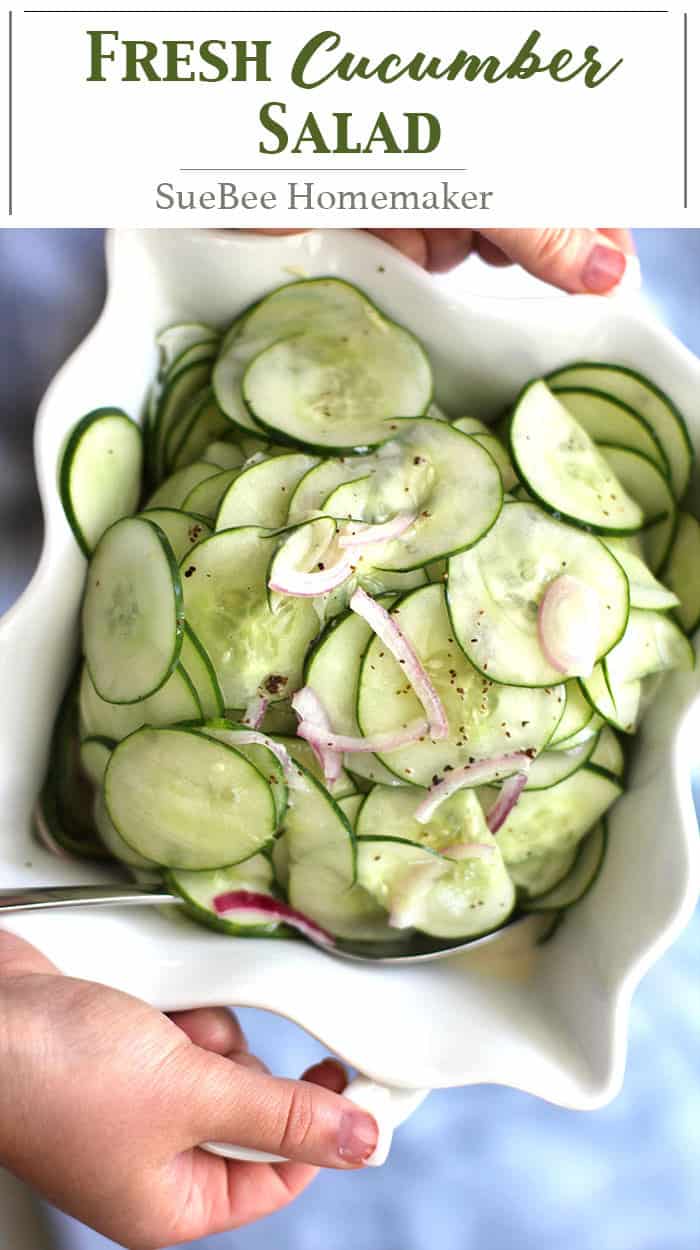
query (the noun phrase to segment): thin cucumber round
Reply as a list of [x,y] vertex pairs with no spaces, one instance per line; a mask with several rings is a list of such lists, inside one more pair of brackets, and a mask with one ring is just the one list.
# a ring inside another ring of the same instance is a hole
[[212,531],[205,517],[175,508],[146,508],[140,515],[157,525],[165,535],[169,542],[176,560],[179,564],[184,557],[198,542],[210,536]]
[[644,554],[653,573],[660,568],[667,556],[672,542],[677,520],[677,511],[670,483],[653,462],[640,453],[624,448],[600,443],[599,448],[616,477],[641,506],[645,515],[645,524],[642,539]]
[[308,743],[304,740],[297,737],[280,733],[275,735],[275,740],[285,747],[290,756],[319,782],[336,802],[356,794],[356,789],[354,783],[345,769],[341,769],[340,773],[336,781],[329,785],[325,780],[320,764]]
[[631,407],[647,420],[655,431],[668,460],[675,498],[680,501],[687,488],[694,457],[692,445],[684,419],[667,394],[647,378],[631,369],[620,365],[591,362],[576,362],[549,375],[547,381],[554,389],[561,386],[592,387],[608,394]]
[[118,832],[135,851],[161,866],[201,871],[228,866],[248,859],[272,839],[277,821],[271,789],[265,778],[239,751],[194,730],[144,727],[120,743],[112,754],[105,777],[105,796],[108,812]]
[[273,867],[266,855],[259,853],[237,866],[204,872],[196,872],[171,869],[165,872],[165,886],[182,898],[187,912],[194,920],[218,932],[238,937],[265,937],[288,936],[288,931],[277,921],[271,921],[265,913],[254,914],[247,910],[236,913],[237,919],[218,915],[213,906],[213,898],[234,891],[244,891],[275,896]]
[[590,757],[590,763],[596,767],[610,773],[614,776],[622,778],[625,770],[624,752],[621,744],[613,730],[606,724],[598,736],[594,750]]
[[524,910],[530,912],[549,912],[567,908],[580,901],[590,890],[599,876],[604,860],[607,847],[607,831],[605,821],[601,821],[581,842],[571,869],[563,879],[549,890],[530,899],[524,899],[521,904]]
[[[474,669],[458,645],[447,612],[443,587],[433,584],[408,593],[392,607],[391,614],[427,670],[445,710],[449,726],[449,736],[441,741],[425,740],[379,756],[383,764],[406,784],[429,786],[451,768],[461,767],[476,759],[488,758],[521,750],[542,751],[555,730],[564,709],[565,694],[562,686],[533,689],[495,684]],[[357,719],[364,736],[396,731],[424,717],[424,712],[403,671],[384,645],[375,635],[363,655],[358,688]]]
[[694,633],[700,622],[700,525],[694,516],[687,513],[680,513],[678,527],[662,575],[664,580],[681,601],[674,614],[684,631],[689,634]]
[[108,762],[112,751],[116,745],[116,741],[100,736],[84,738],[80,745],[80,762],[82,770],[87,778],[96,789],[101,787]]
[[206,388],[189,414],[189,419],[178,424],[179,436],[176,441],[174,434],[169,445],[169,463],[176,469],[190,463],[203,455],[208,444],[226,434],[229,423],[218,407],[210,388]]
[[318,459],[301,453],[289,453],[249,466],[240,473],[223,496],[216,519],[216,530],[250,524],[259,525],[269,529],[279,528],[287,523],[290,501],[296,486],[302,477],[318,463]]
[[548,745],[548,749],[556,749],[563,743],[570,744],[570,740],[577,737],[584,732],[594,714],[591,706],[583,694],[577,681],[571,680],[565,683],[566,703],[563,714]]
[[94,805],[94,821],[97,834],[106,851],[129,869],[154,869],[155,865],[128,845],[118,832],[112,822],[106,806],[103,790],[101,786],[95,796]]
[[133,703],[151,696],[166,682],[179,660],[182,639],[184,615],[179,571],[170,546],[159,527],[141,516],[117,521],[102,537],[89,566],[82,618],[83,647],[87,665],[96,690],[103,699],[115,703]]
[[183,506],[190,510],[198,512],[208,517],[214,523],[222,500],[230,486],[236,479],[240,472],[240,468],[232,468],[209,476],[193,487],[186,497]]
[[552,388],[553,392],[576,420],[587,432],[595,443],[615,444],[643,454],[653,461],[665,476],[669,477],[669,462],[658,437],[650,423],[628,405],[603,392],[588,388],[557,387]]
[[224,699],[212,663],[204,647],[189,623],[185,622],[181,654],[181,663],[194,688],[204,718],[208,720],[215,717],[221,717],[224,713]]
[[531,900],[548,891],[565,879],[576,860],[578,849],[574,847],[561,852],[554,851],[530,857],[517,863],[510,864],[508,868],[509,874],[522,899]]
[[196,461],[176,471],[162,482],[149,498],[145,506],[145,511],[151,511],[157,508],[169,508],[182,509],[186,498],[198,483],[214,475],[219,471],[212,463],[203,461]]
[[[549,686],[561,680],[561,672],[548,662],[539,639],[538,608],[550,584],[563,574],[574,577],[595,592],[600,606],[596,659],[606,654],[623,636],[629,613],[629,585],[623,569],[604,543],[592,535],[563,524],[530,503],[506,502],[497,523],[476,547],[451,558],[449,563],[447,597],[450,615],[457,639],[472,664],[492,681],[521,686]],[[578,676],[577,670],[566,675]]]
[[76,539],[84,554],[89,557],[105,531],[116,521],[136,511],[140,494],[143,456],[143,442],[140,428],[120,409],[102,408],[87,414],[72,431],[62,456],[59,476],[60,494],[65,513]]
[[641,556],[631,549],[629,538],[616,538],[611,536],[605,539],[605,543],[622,567],[627,577],[630,594],[630,607],[647,610],[667,610],[679,604],[675,594],[655,578]]
[[299,481],[290,499],[288,517],[288,524],[297,523],[308,519],[323,509],[324,502],[337,487],[347,482],[364,477],[376,471],[377,463],[375,456],[350,456],[343,458],[324,458],[313,468],[309,469]]
[[217,466],[220,471],[231,468],[242,467],[245,457],[240,447],[235,443],[225,440],[217,440],[207,445],[202,454],[203,458]]
[[[527,861],[530,857],[555,852],[562,853],[577,846],[586,833],[597,823],[622,792],[622,786],[618,780],[588,765],[554,787],[523,794],[495,837],[507,866]],[[483,791],[485,806],[491,806],[493,799],[491,790]]]
[[215,328],[204,323],[196,322],[182,322],[173,324],[160,331],[156,337],[156,344],[159,350],[159,372],[161,377],[165,375],[181,354],[196,343],[207,343],[216,344],[220,337],[219,333]]
[[168,378],[160,396],[154,422],[151,433],[150,448],[153,466],[157,481],[163,476],[166,469],[166,449],[169,432],[175,426],[194,399],[209,384],[211,373],[211,363],[207,361],[198,361],[181,369]]
[[275,808],[277,827],[281,826],[287,809],[288,795],[286,779],[280,762],[269,746],[259,743],[251,743],[244,740],[248,732],[247,727],[223,718],[208,721],[200,727],[202,732],[233,747],[253,763],[270,784]]
[[79,697],[81,736],[102,736],[118,742],[145,724],[160,726],[186,721],[195,721],[201,718],[201,708],[193,686],[182,667],[178,665],[170,677],[156,693],[146,700],[131,704],[115,704],[102,700],[95,690],[86,665],[82,669]]
[[637,531],[646,522],[642,508],[625,490],[590,437],[543,381],[536,381],[525,387],[518,400],[510,422],[510,453],[517,472],[530,494],[547,510],[575,525],[602,533],[624,533]]

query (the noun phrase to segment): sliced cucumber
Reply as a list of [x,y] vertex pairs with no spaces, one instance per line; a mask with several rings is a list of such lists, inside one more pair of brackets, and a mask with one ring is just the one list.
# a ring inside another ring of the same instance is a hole
[[160,396],[151,438],[152,455],[154,470],[157,478],[163,477],[166,466],[166,447],[169,434],[188,409],[199,392],[208,386],[211,374],[211,361],[193,363],[176,372],[169,377]]
[[278,921],[271,921],[265,913],[256,914],[246,910],[236,914],[238,919],[220,916],[212,906],[214,897],[233,891],[247,891],[274,896],[274,874],[272,864],[263,853],[253,856],[240,865],[206,872],[195,872],[172,869],[165,873],[165,885],[174,893],[182,897],[187,911],[193,918],[211,929],[234,936],[268,937],[286,935]]
[[84,654],[95,688],[102,698],[114,703],[133,703],[154,694],[168,679],[179,659],[184,619],[180,578],[170,545],[159,527],[141,516],[119,520],[103,535],[94,554],[88,572],[82,619]]
[[110,818],[106,805],[102,785],[95,795],[94,806],[94,823],[101,842],[106,850],[115,858],[130,869],[146,869],[154,867],[153,863],[135,851],[128,845],[117,831]]
[[[583,767],[591,760],[597,741],[597,735],[593,734],[574,748],[551,750],[545,751],[534,760],[529,770],[525,790],[546,789],[556,785]],[[499,784],[495,783],[488,788],[499,789]]]
[[112,751],[116,745],[115,741],[103,737],[96,736],[85,738],[80,744],[80,762],[83,773],[97,790],[102,786],[105,771]]
[[175,559],[179,563],[184,557],[199,541],[211,535],[211,530],[205,518],[197,515],[174,508],[151,508],[143,511],[140,515],[157,525],[163,532],[170,543]]
[[230,486],[237,478],[241,470],[236,467],[208,476],[194,486],[186,496],[183,506],[189,510],[197,512],[209,518],[214,523],[222,500]]
[[549,584],[565,573],[583,582],[596,593],[600,606],[600,625],[596,653],[599,658],[608,652],[623,635],[629,612],[629,586],[623,569],[601,540],[554,520],[534,504],[514,502],[505,504],[496,525],[476,547],[451,558],[449,565],[447,598],[451,619],[458,642],[473,665],[493,681],[522,686],[547,686],[561,680],[561,673],[547,661],[540,642],[538,628],[538,608]]
[[525,387],[516,405],[510,423],[510,452],[516,470],[530,493],[545,509],[578,526],[587,527],[601,533],[622,533],[636,531],[644,524],[645,516],[639,504],[628,495],[592,439],[542,381],[536,381]]
[[607,847],[607,835],[605,822],[601,821],[592,832],[583,839],[578,849],[575,860],[568,874],[548,891],[530,899],[523,899],[522,906],[524,910],[530,912],[550,912],[569,907],[578,902],[588,893],[599,876],[604,860]]
[[241,467],[245,457],[240,447],[234,442],[219,440],[208,444],[202,454],[204,459],[214,464],[221,470],[232,468]]
[[352,780],[346,770],[342,769],[336,781],[330,786],[326,785],[321,767],[311,748],[307,742],[300,738],[279,734],[275,737],[284,746],[292,757],[304,770],[312,775],[328,792],[335,801],[339,803],[342,799],[356,795],[356,789]]
[[618,683],[613,694],[604,660],[597,665],[590,677],[581,680],[581,686],[586,696],[597,715],[620,732],[631,733],[635,731],[639,715],[641,692],[641,681],[634,679]]
[[[585,835],[601,818],[622,792],[622,786],[615,778],[587,766],[556,786],[548,789],[523,793],[496,837],[506,865],[519,864],[533,856],[539,856],[549,853],[563,853],[575,847]],[[487,808],[493,802],[492,791],[484,791]]]
[[155,338],[160,356],[160,373],[162,377],[171,367],[181,354],[195,344],[200,343],[216,344],[220,337],[219,332],[214,328],[203,323],[196,322],[174,323],[161,331]]
[[526,900],[531,900],[548,891],[567,876],[577,857],[577,847],[560,852],[548,852],[542,855],[530,857],[517,863],[509,865],[509,874],[518,891],[525,895]]
[[76,691],[75,683],[71,683],[61,703],[52,734],[48,768],[38,805],[37,822],[48,831],[50,838],[69,853],[90,858],[105,858],[104,850],[96,837],[93,816],[94,787],[83,769],[81,760]]
[[287,808],[288,798],[287,785],[281,764],[271,749],[261,743],[251,743],[244,740],[249,731],[244,726],[225,719],[217,719],[208,722],[200,727],[202,732],[236,749],[257,768],[266,779],[271,788],[275,808],[277,828],[281,825]]
[[614,727],[626,733],[634,732],[637,721],[641,691],[641,679],[657,673],[676,668],[691,670],[694,665],[694,654],[692,648],[680,629],[668,616],[649,611],[631,610],[628,628],[620,642],[594,671],[592,677],[581,681],[584,692],[599,713]]
[[146,503],[145,510],[150,511],[157,509],[169,508],[182,509],[186,498],[197,484],[217,473],[217,466],[202,460],[193,463],[178,470],[163,481],[159,487],[155,490]]
[[628,579],[630,594],[630,607],[647,610],[666,610],[674,607],[678,602],[677,596],[658,581],[640,556],[630,549],[628,538],[607,537],[605,543],[622,567]]
[[337,800],[341,810],[346,817],[352,829],[354,830],[359,811],[364,799],[363,794],[353,794]]
[[102,408],[87,414],[72,431],[62,456],[59,476],[61,501],[77,542],[86,556],[90,555],[105,531],[116,521],[135,512],[140,495],[143,454],[143,442],[140,428],[120,409]]
[[561,744],[566,744],[566,750],[571,744],[570,739],[575,739],[585,732],[594,714],[592,707],[584,695],[577,681],[569,681],[565,683],[566,701],[565,709],[553,735],[548,744],[548,749],[559,749]]
[[623,778],[625,765],[623,748],[614,732],[609,726],[605,725],[598,736],[594,751],[590,757],[591,764],[617,777]]
[[205,649],[189,623],[185,622],[181,653],[181,663],[194,688],[204,719],[208,719],[224,716],[224,699],[212,663]]
[[590,387],[599,390],[628,405],[646,419],[655,432],[668,460],[675,498],[680,501],[686,491],[693,462],[693,449],[683,417],[667,395],[647,378],[624,366],[587,362],[578,362],[550,374],[547,381],[554,389],[561,386]]
[[687,513],[680,513],[678,527],[667,560],[663,574],[664,579],[679,598],[680,603],[675,612],[676,619],[687,634],[693,634],[700,623],[700,527],[696,518]]
[[244,525],[258,525],[270,529],[280,528],[286,523],[290,499],[301,477],[318,463],[317,458],[300,453],[290,453],[259,462],[245,469],[234,479],[221,500],[216,521],[217,530]]
[[288,524],[294,524],[307,519],[322,509],[324,502],[335,489],[342,484],[365,476],[376,471],[377,462],[374,456],[349,456],[345,458],[325,458],[301,477],[290,499],[288,515]]
[[[429,739],[380,756],[382,762],[404,782],[426,786],[448,769],[463,766],[475,758],[485,758],[520,750],[541,751],[551,737],[563,712],[565,697],[563,687],[529,689],[494,684],[473,668],[455,641],[441,585],[433,584],[408,593],[390,611],[427,671],[446,710],[450,735],[438,743]],[[358,691],[357,720],[365,736],[398,730],[425,715],[400,666],[376,635],[368,646],[362,661]]]
[[655,463],[664,476],[669,477],[668,459],[652,426],[642,416],[627,405],[607,394],[592,389],[563,387],[552,387],[553,392],[576,420],[587,432],[595,443],[613,444],[644,454]]
[[[641,505],[647,520],[642,538],[642,542],[646,558],[653,572],[660,568],[668,554],[675,530],[677,513],[674,499],[669,482],[655,464],[639,453],[623,448],[601,443],[600,450],[616,476],[625,488]],[[651,524],[651,518],[656,518],[656,524]]]
[[125,841],[138,853],[162,866],[192,870],[209,870],[241,862],[260,850],[274,835],[276,817],[271,788],[260,772],[237,750],[193,730],[144,727],[120,743],[113,752],[105,776],[105,797],[109,816]]
[[210,389],[206,388],[189,413],[188,419],[180,422],[176,428],[178,433],[176,440],[174,431],[169,444],[169,462],[175,470],[203,456],[211,442],[223,436],[229,427],[229,423],[218,407]]
[[198,720],[201,716],[201,709],[193,686],[179,664],[166,683],[151,697],[141,702],[130,704],[115,704],[102,700],[95,689],[85,665],[81,676],[79,700],[81,736],[101,736],[118,742],[145,724],[160,726],[186,721]]
[[493,436],[494,432],[492,428],[487,425],[480,419],[468,416],[464,416],[454,420],[452,424],[455,428],[468,435],[484,435]]
[[242,708],[261,691],[273,699],[284,698],[301,685],[301,670],[306,649],[319,630],[319,621],[311,600],[279,596],[272,611],[267,599],[267,564],[263,553],[269,542],[269,531],[256,527],[244,527],[220,532],[198,545],[196,559],[189,559],[183,580],[184,600],[187,617],[213,662],[227,708]]

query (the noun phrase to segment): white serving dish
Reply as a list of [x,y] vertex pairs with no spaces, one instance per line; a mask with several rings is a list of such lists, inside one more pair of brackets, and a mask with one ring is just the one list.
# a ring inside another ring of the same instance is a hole
[[[641,977],[680,932],[695,906],[700,878],[697,829],[690,789],[690,765],[700,728],[700,673],[668,678],[637,739],[628,794],[613,808],[609,854],[600,881],[550,944],[534,949],[532,931],[514,930],[489,946],[438,963],[402,968],[343,963],[300,943],[235,940],[174,922],[154,909],[36,914],[13,917],[11,927],[45,950],[65,972],[127,990],[166,1010],[221,1002],[270,1009],[294,1020],[379,1085],[379,1114],[387,1131],[414,1108],[428,1088],[487,1082],[510,1085],[571,1109],[595,1109],[612,1099],[623,1079],[630,997]],[[449,299],[427,275],[366,234],[331,230],[279,240],[237,233],[167,231],[121,231],[109,236],[109,295],[97,325],[55,378],[41,404],[36,433],[36,463],[46,523],[43,557],[28,590],[0,622],[0,685],[5,697],[0,729],[0,883],[6,887],[109,879],[110,869],[53,859],[30,837],[30,812],[43,775],[53,718],[76,649],[77,617],[85,566],[62,513],[56,486],[56,465],[64,437],[81,414],[99,405],[116,404],[137,415],[155,366],[154,333],[172,320],[201,319],[224,325],[250,301],[288,278],[336,273],[357,283],[425,341],[435,366],[438,401],[453,412],[496,414],[526,379],[578,358],[602,359],[637,366],[665,388],[688,418],[693,442],[700,447],[700,362],[632,298]]]

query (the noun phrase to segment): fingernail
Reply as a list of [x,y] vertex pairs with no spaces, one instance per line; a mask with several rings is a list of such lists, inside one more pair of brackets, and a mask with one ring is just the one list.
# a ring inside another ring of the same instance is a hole
[[340,1122],[338,1134],[338,1154],[344,1161],[359,1164],[366,1163],[375,1150],[378,1140],[378,1129],[376,1123],[372,1117],[363,1113],[349,1112],[343,1114]]
[[621,281],[626,268],[627,259],[624,253],[616,248],[598,244],[594,246],[589,255],[583,270],[582,277],[583,284],[588,291],[595,294],[603,294],[609,291]]

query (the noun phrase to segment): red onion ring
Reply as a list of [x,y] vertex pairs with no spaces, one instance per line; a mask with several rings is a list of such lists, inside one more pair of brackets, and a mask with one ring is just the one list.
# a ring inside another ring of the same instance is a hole
[[419,805],[414,814],[414,819],[423,824],[429,821],[437,807],[445,800],[461,788],[488,784],[498,779],[501,775],[513,772],[527,776],[531,762],[531,756],[525,752],[515,752],[487,760],[477,761],[461,768],[453,770],[440,782],[429,790],[427,796]]
[[574,576],[564,574],[550,582],[539,605],[538,616],[538,635],[541,649],[546,660],[556,671],[569,676],[589,676],[595,664],[600,633],[600,600],[593,588]]
[[234,890],[215,896],[211,903],[218,916],[233,911],[242,911],[259,912],[273,920],[286,924],[296,929],[315,943],[330,947],[335,946],[335,938],[310,918],[284,902],[266,894],[245,890]]
[[522,792],[527,782],[527,771],[519,771],[504,781],[498,797],[488,813],[487,824],[491,833],[495,834],[502,826],[517,803]]

